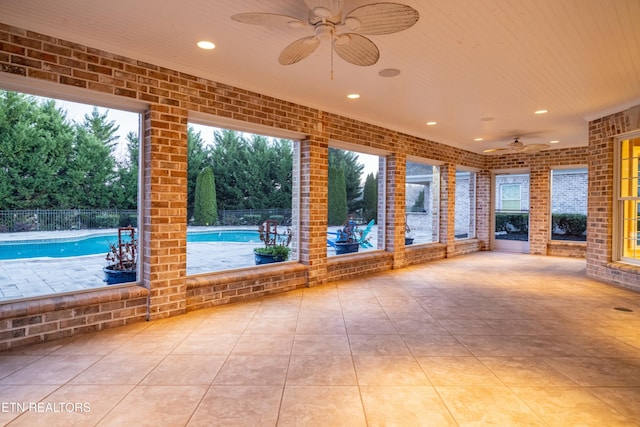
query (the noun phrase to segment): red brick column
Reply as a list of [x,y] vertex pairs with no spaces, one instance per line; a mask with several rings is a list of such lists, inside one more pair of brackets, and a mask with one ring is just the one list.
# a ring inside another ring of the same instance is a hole
[[302,264],[307,265],[309,269],[308,278],[310,286],[319,285],[326,282],[327,272],[327,258],[328,172],[328,138],[324,137],[319,132],[300,142],[300,222],[301,244],[299,260]]
[[186,198],[187,176],[187,110],[171,106],[152,104],[145,114],[144,125],[144,195],[141,221],[143,225],[142,282],[150,291],[149,314],[151,319],[167,317],[186,312],[186,233],[187,203]]
[[447,257],[455,256],[455,193],[456,171],[455,164],[447,163],[441,166],[440,183],[440,242],[447,246]]
[[547,165],[540,163],[531,164],[530,175],[530,187],[529,191],[530,197],[529,222],[529,254],[547,255],[547,244],[550,238],[549,211],[550,213],[550,169]]
[[[386,187],[386,207],[385,224],[386,236],[382,236],[386,239],[385,244],[386,250],[393,253],[393,269],[405,267],[404,239],[405,233],[405,214],[406,208],[405,204],[406,194],[406,189],[405,185],[406,177],[406,155],[402,153],[397,153],[386,157],[386,177],[385,181]],[[379,209],[384,208],[379,206]]]

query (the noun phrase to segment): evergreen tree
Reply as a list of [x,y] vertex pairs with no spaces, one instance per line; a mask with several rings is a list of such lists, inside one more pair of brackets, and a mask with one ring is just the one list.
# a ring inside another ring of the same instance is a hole
[[198,176],[196,182],[194,217],[195,225],[215,225],[217,218],[217,208],[215,182],[214,174],[210,167],[206,167]]
[[247,158],[246,142],[239,132],[228,130],[223,130],[214,132],[215,145],[212,150],[212,161],[214,170],[216,170],[216,190],[220,209],[245,209],[248,207],[245,199],[246,193],[244,182],[247,174],[251,172]]
[[424,212],[425,210],[425,205],[424,207],[425,199],[425,192],[424,187],[419,193],[411,209],[412,212]]
[[348,212],[354,212],[361,208],[361,181],[362,173],[364,169],[364,165],[359,162],[358,154],[354,152],[340,149],[330,148],[328,163],[330,167],[334,167],[342,169],[344,174]]
[[137,209],[138,187],[139,161],[139,140],[138,135],[134,132],[129,132],[126,137],[127,143],[127,158],[120,160],[117,166],[117,182],[114,188],[116,202],[115,206],[121,209]]
[[377,177],[374,177],[373,172],[367,175],[364,187],[363,194],[363,220],[367,223],[373,219],[377,221],[377,210],[378,200]]
[[211,166],[210,152],[205,145],[200,132],[195,132],[192,127],[188,127],[188,147],[187,192],[187,210],[188,218],[192,217],[194,212],[196,180],[201,171],[207,166]]
[[35,98],[12,92],[0,91],[0,157],[2,161],[0,165],[0,209],[44,209],[69,207],[69,200],[74,188],[68,184],[66,173],[70,163],[74,134],[72,126],[67,122],[65,113],[56,107],[52,100],[40,104]]
[[328,225],[340,225],[346,222],[347,218],[347,196],[344,171],[340,168],[334,167],[329,167],[328,184]]

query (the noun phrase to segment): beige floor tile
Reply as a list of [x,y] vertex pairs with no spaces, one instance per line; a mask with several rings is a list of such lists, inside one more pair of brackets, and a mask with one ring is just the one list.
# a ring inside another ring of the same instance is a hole
[[506,386],[576,386],[574,382],[547,364],[542,357],[480,357],[479,360],[503,382]]
[[251,334],[291,334],[295,333],[297,321],[297,317],[290,316],[288,317],[271,317],[267,318],[263,317],[262,318],[254,317],[247,326],[244,332]]
[[27,366],[36,361],[43,356],[33,355],[24,355],[12,354],[14,355],[0,353],[0,379],[1,379],[26,366]]
[[243,315],[238,316],[224,315],[217,315],[215,314],[202,322],[193,332],[195,334],[241,334],[246,328],[251,318]]
[[550,426],[564,427],[569,426],[628,426],[635,425],[639,419],[628,418],[613,409],[584,389],[577,387],[552,387],[546,388],[530,387],[512,388],[516,394]]
[[456,337],[474,356],[532,356],[533,353],[528,344],[528,336],[492,335],[457,335]]
[[405,343],[399,335],[357,335],[349,334],[349,340],[352,354],[360,356],[410,356],[411,354]]
[[152,370],[161,362],[164,357],[163,355],[146,355],[142,356],[125,354],[111,354],[104,357],[71,381],[72,384],[90,384],[133,385],[137,384]]
[[296,334],[294,338],[293,348],[291,353],[294,355],[350,355],[351,351],[348,338],[346,334],[342,335],[328,335]]
[[226,359],[226,356],[204,355],[168,355],[139,383],[143,385],[210,385]]
[[119,403],[112,409],[97,426],[103,427],[112,426],[117,427],[126,426],[172,426],[185,425],[195,410],[207,390],[206,386],[174,386],[137,386]]
[[199,355],[227,355],[231,353],[241,335],[242,334],[219,334],[213,333],[209,334],[201,333],[193,333],[185,338],[170,354]]
[[292,356],[290,362],[286,382],[287,385],[356,385],[357,383],[353,359],[349,356]]
[[173,350],[185,339],[185,335],[172,333],[170,334],[160,334],[158,329],[156,332],[149,334],[142,332],[133,337],[113,351],[111,354],[130,355],[144,355],[151,354],[156,355],[163,354],[168,354]]
[[271,427],[276,425],[283,390],[283,386],[211,386],[207,392],[187,425],[189,427]]
[[218,385],[275,386],[282,386],[285,382],[285,378],[289,362],[289,356],[254,356],[230,355],[226,361],[215,379],[213,384]]
[[546,426],[547,424],[534,412],[514,393],[506,387],[466,386],[435,386],[436,390],[452,414],[456,422],[461,426],[507,426],[511,427],[528,426]]
[[480,319],[444,319],[439,321],[439,323],[452,334],[457,336],[466,335],[499,335],[499,333],[486,322]]
[[134,387],[130,385],[66,385],[61,387],[41,401],[41,407],[44,411],[26,413],[10,425],[29,427],[40,425],[50,427],[84,426],[95,425]]
[[471,353],[456,338],[448,334],[444,335],[410,334],[408,335],[401,335],[407,346],[414,356],[471,356]]
[[346,334],[346,327],[341,312],[335,314],[335,317],[328,318],[326,317],[302,317],[297,321],[296,334]]
[[354,360],[358,382],[360,385],[417,386],[422,386],[431,384],[418,363],[413,357],[401,356],[354,356]]
[[50,353],[53,355],[107,355],[121,346],[133,338],[132,334],[119,334],[113,333],[107,334],[94,333],[86,335],[80,335],[67,340],[64,345]]
[[627,386],[640,387],[640,359],[633,359],[590,357],[565,357],[563,358],[546,358],[545,361],[554,368],[580,385],[585,386]]
[[366,426],[366,422],[358,388],[354,386],[286,386],[284,393],[278,423],[278,427],[319,426],[344,427],[351,427]]
[[239,339],[231,354],[236,355],[290,355],[293,343],[294,334],[262,334],[244,333]]
[[349,335],[360,334],[398,334],[392,323],[387,317],[386,318],[386,313],[384,318],[370,318],[366,317],[358,318],[349,318],[345,319],[346,328]]
[[603,401],[609,406],[624,415],[630,420],[640,420],[640,387],[592,387],[587,389],[588,391],[596,396]]
[[503,384],[490,370],[475,357],[417,357],[416,359],[433,385],[438,386],[502,386]]
[[361,393],[368,425],[369,427],[398,426],[458,426],[449,411],[432,386],[361,386]]
[[93,365],[100,360],[102,356],[96,355],[64,356],[51,356],[47,355],[20,369],[0,380],[0,384],[12,384],[16,385],[21,384],[57,384],[61,385],[66,383]]

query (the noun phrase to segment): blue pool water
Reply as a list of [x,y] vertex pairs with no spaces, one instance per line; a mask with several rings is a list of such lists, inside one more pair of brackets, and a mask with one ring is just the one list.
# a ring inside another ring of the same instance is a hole
[[[68,238],[32,240],[19,240],[0,242],[0,260],[5,260],[25,258],[38,258],[42,257],[57,258],[105,254],[109,251],[109,245],[117,241],[117,235],[102,235],[86,236],[75,238]],[[260,242],[258,232],[249,230],[221,230],[217,231],[197,232],[189,232],[187,236],[187,242],[240,242],[255,243]]]

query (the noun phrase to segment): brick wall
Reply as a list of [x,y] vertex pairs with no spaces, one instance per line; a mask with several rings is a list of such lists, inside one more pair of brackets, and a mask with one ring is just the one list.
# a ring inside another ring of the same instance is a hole
[[613,229],[614,147],[615,138],[627,132],[634,130],[624,112],[620,112],[589,122],[589,197],[587,235],[587,275],[611,283],[629,287],[640,290],[640,267],[613,262],[613,251],[611,238]]

